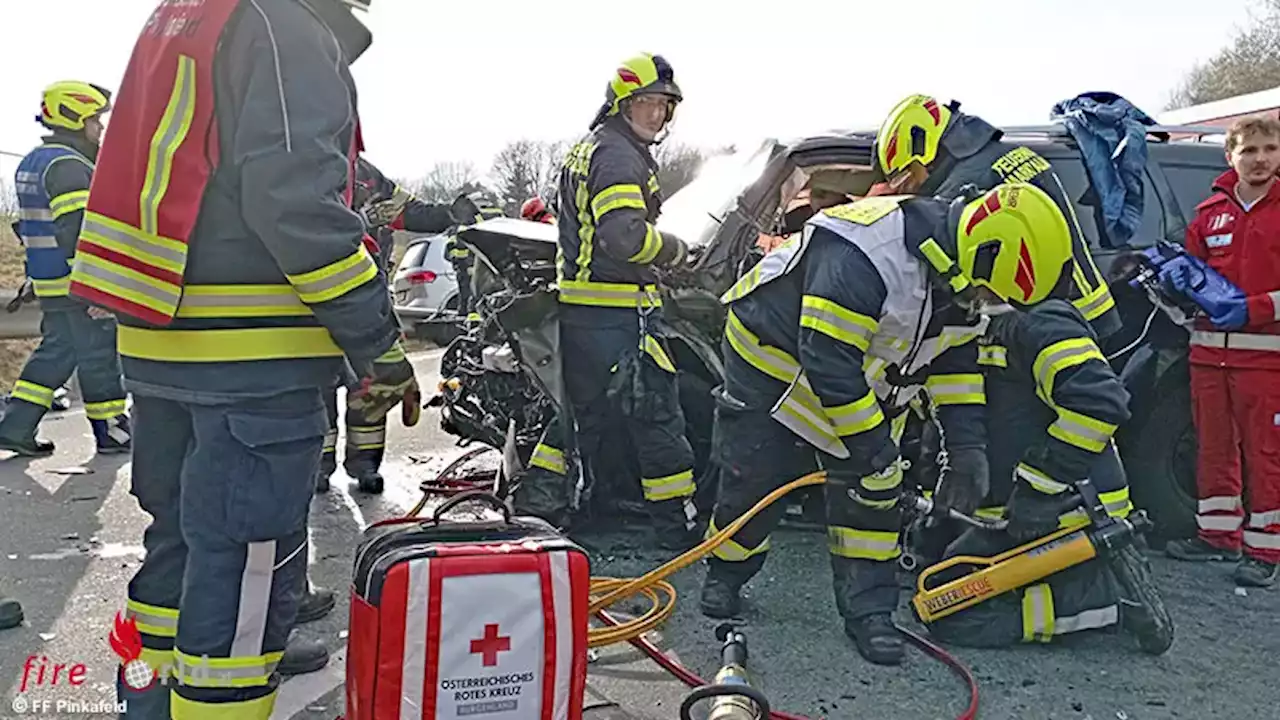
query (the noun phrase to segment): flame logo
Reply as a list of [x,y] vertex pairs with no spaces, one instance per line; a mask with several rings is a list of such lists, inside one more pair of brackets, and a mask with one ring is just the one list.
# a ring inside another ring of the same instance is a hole
[[109,644],[114,652],[121,660],[121,676],[127,686],[136,690],[146,690],[159,678],[157,672],[145,661],[141,659],[143,647],[141,635],[134,618],[125,619],[118,611],[116,616],[113,629],[108,638]]

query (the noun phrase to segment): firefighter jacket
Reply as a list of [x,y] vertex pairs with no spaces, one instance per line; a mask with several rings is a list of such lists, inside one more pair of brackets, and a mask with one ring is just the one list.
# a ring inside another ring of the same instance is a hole
[[1081,479],[1090,478],[1111,515],[1124,516],[1130,509],[1127,485],[1112,439],[1118,427],[1129,419],[1128,392],[1099,349],[1093,329],[1074,306],[1063,299],[1049,299],[1030,308],[993,317],[979,346],[979,361],[984,371],[987,395],[988,449],[993,500],[1001,506],[1008,500],[1014,478],[1022,479],[1035,489],[1052,495],[1063,491]]
[[1049,194],[1063,212],[1071,229],[1075,265],[1072,271],[1071,300],[1097,331],[1100,337],[1105,338],[1119,330],[1122,324],[1107,282],[1094,263],[1074,208],[1061,182],[1048,161],[1029,148],[1000,141],[1001,132],[982,119],[957,112],[942,139],[942,146],[946,151],[930,172],[929,180],[920,190],[920,195],[934,195],[950,199],[957,197],[964,185],[973,184],[982,192],[1005,182],[1024,182],[1032,184]]
[[608,119],[569,152],[559,180],[559,240],[557,270],[560,303],[613,308],[660,306],[652,265],[668,263],[682,251],[680,242],[667,239],[654,226],[663,201],[656,174],[658,167],[645,144],[637,138],[619,115]]
[[127,380],[134,390],[195,402],[273,395],[295,388],[328,386],[341,370],[345,354],[359,370],[390,349],[399,335],[386,286],[364,244],[364,222],[350,207],[360,138],[349,62],[368,46],[369,34],[345,9],[291,0],[207,0],[201,4],[162,4],[136,44],[91,192],[72,279],[73,293],[115,310],[120,322],[118,344]]
[[921,254],[945,223],[947,202],[930,198],[878,197],[825,210],[809,220],[804,230],[768,254],[720,299],[729,306],[725,338],[737,355],[772,383],[773,418],[827,455],[854,463],[850,470],[862,474],[883,469],[899,454],[887,416],[905,421],[905,407],[924,388],[931,394],[951,447],[984,446],[983,409],[986,394],[977,365],[977,339],[986,323],[968,324]]
[[83,219],[96,157],[97,149],[76,134],[56,131],[21,161],[17,169],[15,186],[19,205],[19,218],[16,230],[25,248],[27,273],[43,310],[82,306],[79,302],[69,297],[71,261],[75,254],[76,242]]
[[1236,197],[1237,174],[1232,170],[1219,177],[1213,185],[1214,194],[1197,207],[1197,214],[1186,234],[1186,248],[1190,253],[1203,260],[1247,295],[1248,323],[1238,331],[1220,332],[1206,320],[1198,320],[1191,337],[1190,361],[1194,364],[1224,367],[1280,370],[1280,188],[1275,185],[1246,212]]

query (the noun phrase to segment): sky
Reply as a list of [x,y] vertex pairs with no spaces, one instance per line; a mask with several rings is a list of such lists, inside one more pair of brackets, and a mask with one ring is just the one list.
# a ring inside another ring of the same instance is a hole
[[[601,102],[608,77],[620,61],[639,52],[661,53],[671,62],[684,94],[669,141],[714,147],[734,143],[753,145],[764,137],[792,137],[834,128],[873,128],[901,97],[918,91],[963,102],[963,109],[1005,125],[1047,123],[1052,104],[1085,91],[1112,90],[1155,115],[1187,69],[1212,55],[1251,19],[1252,0],[1165,0],[1157,4],[1138,0],[931,0],[876,2],[813,0],[793,6],[764,0],[656,0],[622,3],[576,0],[449,2],[441,0],[373,0],[371,12],[360,15],[373,32],[374,45],[354,66],[368,157],[391,177],[416,179],[436,162],[466,160],[485,170],[502,144],[517,139],[560,140],[582,135]],[[0,0],[5,57],[14,71],[0,74],[0,151],[24,153],[39,141],[41,130],[34,120],[43,86],[58,79],[84,79],[117,89],[138,32],[158,0]],[[0,156],[0,173],[11,176],[16,159]]]

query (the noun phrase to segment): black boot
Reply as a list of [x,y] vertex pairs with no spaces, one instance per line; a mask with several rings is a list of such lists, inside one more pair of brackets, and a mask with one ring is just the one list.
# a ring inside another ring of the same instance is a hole
[[0,630],[8,629],[20,626],[24,619],[24,614],[21,605],[14,599],[0,597]]
[[33,437],[21,440],[0,437],[0,450],[8,450],[25,457],[49,457],[55,452],[55,444],[50,441],[40,440]]
[[284,677],[310,673],[323,669],[329,661],[329,653],[326,647],[318,642],[299,639],[295,636],[291,636],[281,659],[277,667],[277,672]]
[[766,556],[762,553],[741,562],[728,562],[715,557],[708,557],[706,561],[708,569],[701,592],[700,607],[704,616],[719,619],[737,617],[741,612],[741,587],[762,568]]
[[904,647],[903,636],[895,627],[888,613],[878,613],[854,619],[845,619],[845,632],[854,642],[860,654],[868,661],[875,664],[892,666],[901,664],[904,657]]
[[304,595],[299,605],[295,624],[303,624],[316,621],[324,617],[332,611],[336,604],[336,595],[333,591],[312,587]]
[[697,510],[692,497],[685,497],[649,503],[651,525],[655,538],[655,544],[659,549],[677,552],[685,552],[697,545],[702,540],[697,531]]
[[1112,556],[1111,566],[1120,586],[1120,621],[1122,629],[1134,636],[1143,652],[1154,655],[1164,654],[1173,644],[1175,632],[1174,625],[1152,576],[1148,562],[1136,548],[1129,546],[1121,549]]
[[[336,456],[333,450],[326,448],[322,453],[320,466],[317,473],[315,493],[326,493],[330,490],[331,484],[331,477],[336,471]],[[327,438],[325,442],[329,442]]]
[[359,491],[370,494],[381,494],[384,490],[384,479],[376,470],[367,470],[360,473],[357,477],[357,486]]

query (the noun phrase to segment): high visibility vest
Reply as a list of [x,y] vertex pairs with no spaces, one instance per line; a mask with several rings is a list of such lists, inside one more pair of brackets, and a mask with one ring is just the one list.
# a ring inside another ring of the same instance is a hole
[[94,176],[70,282],[71,294],[154,325],[170,325],[180,304],[190,235],[195,225],[205,190],[219,162],[219,144],[214,112],[213,63],[219,40],[241,0],[166,0],[154,11],[137,42],[116,101],[111,130],[100,152],[98,173]]
[[[795,234],[761,260],[720,298],[727,306],[795,270],[809,245],[814,228],[825,228],[859,248],[873,263],[886,289],[887,297],[864,357],[863,372],[878,401],[895,409],[905,407],[924,389],[923,385],[900,387],[889,382],[889,368],[896,367],[904,377],[923,370],[949,348],[962,345],[983,335],[988,323],[986,317],[973,326],[944,326],[936,335],[920,338],[934,312],[926,266],[909,252],[903,236],[903,215],[899,207],[905,196],[886,196],[870,198],[824,211],[809,220],[803,232]],[[725,333],[730,344],[740,356],[759,371],[789,385],[772,410],[770,416],[815,447],[840,459],[850,456],[835,428],[847,418],[829,418],[798,360],[779,348],[766,346],[730,311]]]
[[27,276],[31,278],[35,294],[39,297],[61,297],[69,294],[70,257],[57,245],[55,221],[58,217],[84,208],[87,191],[70,192],[58,197],[50,197],[45,187],[45,177],[50,167],[59,162],[80,162],[92,168],[93,164],[79,152],[67,146],[50,143],[40,146],[23,158],[16,172],[16,187],[19,205],[19,219],[17,231],[25,247]]

